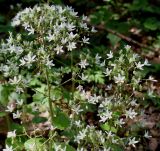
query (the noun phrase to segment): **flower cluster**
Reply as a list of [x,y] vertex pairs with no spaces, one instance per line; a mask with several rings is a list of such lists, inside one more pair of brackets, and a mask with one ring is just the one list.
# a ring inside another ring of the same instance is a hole
[[[72,150],[85,151],[90,150],[111,151],[115,151],[119,148],[125,148],[125,146],[130,146],[135,147],[140,140],[137,135],[132,135],[132,127],[127,125],[130,120],[134,121],[139,114],[138,110],[139,104],[138,99],[135,95],[135,91],[141,91],[143,86],[140,83],[143,78],[141,71],[144,67],[149,65],[147,59],[142,63],[139,56],[131,51],[131,47],[127,46],[118,53],[108,52],[105,57],[98,54],[92,56],[91,52],[87,48],[87,52],[78,52],[78,59],[75,53],[75,61],[73,50],[78,50],[83,46],[90,43],[88,35],[91,32],[96,32],[94,28],[90,29],[85,22],[87,18],[83,16],[81,21],[76,13],[72,8],[45,4],[42,5],[37,5],[32,8],[27,8],[19,12],[12,21],[12,25],[16,27],[20,26],[22,30],[21,34],[17,34],[9,33],[9,37],[6,41],[2,41],[0,49],[0,74],[2,78],[2,89],[6,89],[7,93],[6,102],[7,106],[5,112],[12,115],[13,120],[17,119],[21,121],[21,125],[17,125],[18,128],[8,132],[7,137],[7,143],[4,151],[20,149],[13,144],[20,143],[24,150],[34,150],[37,146],[43,150],[48,150],[48,146],[53,150]],[[156,81],[151,77],[147,80],[152,88],[154,86],[150,83]],[[148,139],[151,137],[146,131],[144,137]],[[42,134],[38,131],[41,128],[47,131]],[[21,140],[26,140],[22,145]],[[150,95],[153,95],[152,90],[151,88]],[[30,130],[30,127],[34,127],[34,130]],[[48,135],[48,140],[47,138],[42,135]],[[26,128],[23,125],[30,125]],[[70,81],[72,84],[67,85]],[[65,57],[67,61],[63,61]],[[124,125],[127,129],[123,129]],[[35,123],[32,125],[28,124]],[[50,115],[48,113],[49,109]]]

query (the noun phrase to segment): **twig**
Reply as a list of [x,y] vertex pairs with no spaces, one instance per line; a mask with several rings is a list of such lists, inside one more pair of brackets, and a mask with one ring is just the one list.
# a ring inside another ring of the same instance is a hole
[[135,44],[140,47],[145,48],[147,49],[155,52],[155,49],[154,48],[150,48],[150,47],[144,44],[138,42],[129,37],[126,36],[116,31],[109,28],[104,28],[104,26],[103,25],[99,25],[94,27],[96,27],[96,28],[100,30],[104,30],[117,36],[122,39],[128,41],[126,42],[130,42],[134,44]]

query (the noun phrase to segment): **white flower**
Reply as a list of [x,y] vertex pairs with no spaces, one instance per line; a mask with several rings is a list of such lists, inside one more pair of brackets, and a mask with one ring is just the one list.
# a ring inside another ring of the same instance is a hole
[[125,76],[123,76],[119,74],[117,75],[119,76],[114,76],[115,83],[124,83],[125,79]]
[[121,126],[126,123],[124,121],[122,118],[121,118],[122,119],[117,119],[115,122],[115,126],[123,127]]
[[10,106],[7,106],[7,110],[4,111],[8,112],[13,112],[13,111],[15,107],[14,107],[12,103]]
[[21,60],[20,58],[20,65],[18,66],[23,66],[27,63],[26,62],[23,57]]
[[63,45],[67,43],[68,39],[67,41],[67,38],[63,38],[62,37],[61,42]]
[[96,31],[94,27],[92,27],[91,32],[96,33],[97,31],[97,29]]
[[70,32],[68,36],[69,40],[73,40],[77,35],[78,34],[73,34],[73,32],[71,32],[71,34]]
[[111,133],[113,132],[109,131],[107,132],[105,133],[107,133],[107,137],[108,139],[113,137],[115,135]]
[[54,39],[56,38],[54,34],[49,33],[49,34],[46,38],[50,43],[52,40],[56,40]]
[[131,49],[131,46],[127,45],[126,44],[125,48],[127,51]]
[[89,44],[89,38],[86,38],[85,35],[82,39],[83,43],[88,44]]
[[148,139],[152,137],[153,136],[150,136],[148,131],[145,131],[144,137]]
[[66,147],[64,148],[60,145],[58,145],[54,143],[54,150],[57,151],[66,151]]
[[79,105],[77,106],[72,106],[72,109],[71,110],[75,112],[77,115],[84,110],[80,108],[82,106]]
[[150,65],[147,59],[145,59],[144,64],[144,66],[150,66],[151,64]]
[[25,29],[29,32],[28,35],[34,34],[35,30],[34,31],[33,27],[32,27]]
[[79,143],[80,141],[81,140],[82,140],[86,137],[87,129],[81,129],[83,130],[79,131],[79,134],[75,137],[75,141]]
[[140,63],[142,62],[137,62],[139,63],[134,63],[136,64],[136,68],[142,70],[143,70],[143,66],[145,65]]
[[62,48],[64,47],[62,46],[57,45],[55,49],[54,49],[56,52],[56,54],[59,54],[64,52]]
[[112,84],[111,84],[107,85],[106,91],[107,90],[111,90],[112,88]]
[[89,103],[94,104],[98,103],[101,98],[101,97],[96,95],[95,93],[94,95],[89,97],[88,100]]
[[105,59],[101,64],[100,62],[100,67],[104,67],[105,65]]
[[12,131],[11,131],[7,133],[7,138],[12,138],[16,137],[16,130]]
[[75,25],[73,23],[69,23],[67,24],[67,28],[70,32],[71,31],[75,30]]
[[55,66],[55,63],[54,65],[53,60],[51,60],[47,59],[46,65],[50,70],[51,68],[51,67]]
[[156,82],[158,81],[153,78],[155,77],[149,76],[148,80],[153,81],[151,82]]
[[134,145],[140,141],[136,141],[135,138],[136,137],[131,138],[133,139],[129,138],[129,141],[128,145],[130,145],[134,147],[136,146]]
[[89,65],[89,64],[86,59],[82,60],[81,61],[79,64],[82,70],[82,68],[87,68],[85,67]]
[[113,52],[109,51],[111,52],[107,54],[107,58],[108,57],[107,59],[110,59],[113,58]]
[[69,42],[67,46],[68,50],[71,51],[76,48],[76,43],[74,42]]
[[36,55],[32,55],[31,51],[30,53],[29,51],[28,56],[27,54],[24,58],[20,59],[21,64],[19,65],[22,66],[24,65],[27,64],[28,68],[31,67],[31,64],[36,61]]
[[100,57],[98,53],[97,53],[95,57],[96,63],[96,64],[100,64],[101,55]]
[[13,151],[13,147],[11,146],[6,145],[6,148],[2,150],[5,151]]
[[107,77],[108,76],[111,74],[112,70],[109,70],[107,67],[106,70],[104,73]]
[[22,106],[24,101],[23,99],[19,99],[21,100],[16,100],[16,104],[20,106]]
[[125,118],[130,118],[131,119],[136,118],[134,117],[138,114],[134,111],[135,110],[131,108],[128,110],[126,110],[125,116],[127,117]]
[[83,74],[82,72],[81,76],[78,77],[80,77],[82,81],[86,81],[88,78],[88,76]]
[[20,118],[22,113],[17,110],[17,112],[15,113],[13,113],[13,119],[15,119]]
[[14,85],[18,85],[22,79],[21,75],[17,76],[13,76],[15,77],[13,79],[9,79],[9,83]]
[[82,15],[82,19],[83,21],[87,21],[88,18],[86,17],[88,16]]
[[80,85],[76,88],[78,91],[82,91],[83,89],[83,87],[84,86]]
[[112,112],[108,111],[108,109],[101,115],[100,116],[100,122],[107,122],[105,121],[112,118]]
[[79,120],[77,121],[75,121],[75,125],[80,128],[81,127],[82,127],[81,121]]

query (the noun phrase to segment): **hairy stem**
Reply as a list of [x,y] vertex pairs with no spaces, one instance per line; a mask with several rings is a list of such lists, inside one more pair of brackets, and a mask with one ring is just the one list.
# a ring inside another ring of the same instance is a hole
[[47,68],[46,69],[46,78],[48,89],[48,102],[50,111],[51,121],[53,124],[53,117],[54,119],[53,112],[53,107],[54,107],[52,103],[51,96],[51,87],[49,81],[49,74]]

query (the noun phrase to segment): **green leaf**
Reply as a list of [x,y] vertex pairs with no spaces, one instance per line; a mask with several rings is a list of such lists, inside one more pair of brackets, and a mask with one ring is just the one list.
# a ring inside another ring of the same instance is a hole
[[11,130],[16,130],[16,132],[21,133],[23,133],[23,129],[24,130],[22,125],[12,122],[10,126]]
[[47,121],[47,118],[43,117],[41,117],[37,116],[33,118],[32,121],[34,123],[39,124],[37,123],[42,123]]
[[6,112],[1,112],[1,109],[0,112],[0,117],[2,117],[6,116]]
[[9,87],[7,87],[0,85],[0,104],[5,105],[7,105],[8,101],[9,91]]
[[107,37],[110,41],[113,46],[117,44],[121,39],[115,35],[111,34],[110,32],[107,36]]
[[106,122],[106,123],[99,126],[103,129],[102,130],[110,131],[114,133],[117,133],[117,129],[114,127],[109,125],[109,123]]
[[33,101],[35,102],[42,101],[44,98],[44,94],[37,92],[35,92],[37,93],[33,95]]
[[63,112],[58,109],[57,109],[56,113],[54,114],[56,114],[53,119],[53,125],[57,127],[59,129],[63,130],[69,127],[70,125],[70,120],[68,116]]
[[[30,150],[35,151],[44,151],[45,149],[45,145],[43,144],[44,140],[45,139],[40,138],[32,138],[28,140],[24,143],[24,146],[27,151],[32,151]],[[31,148],[32,146],[32,150]]]
[[144,21],[144,27],[151,30],[157,30],[159,27],[160,23],[156,18],[153,17],[151,18],[146,19],[145,23]]

